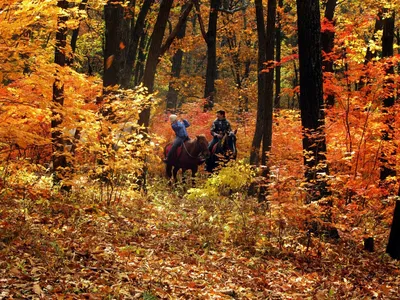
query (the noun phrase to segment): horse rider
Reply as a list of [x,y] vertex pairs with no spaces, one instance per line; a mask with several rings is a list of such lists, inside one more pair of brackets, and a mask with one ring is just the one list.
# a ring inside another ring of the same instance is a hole
[[231,131],[231,126],[229,122],[226,118],[224,110],[218,110],[216,113],[217,118],[214,120],[211,129],[211,134],[213,138],[209,144],[208,148],[210,152],[211,153],[214,146],[216,144],[222,139],[225,134],[229,134],[232,130]]
[[171,160],[178,147],[182,145],[188,138],[188,134],[186,130],[186,128],[190,126],[190,124],[186,119],[182,119],[182,121],[178,121],[177,115],[173,114],[172,113],[169,117],[170,123],[171,121],[171,126],[174,131],[176,136],[171,148],[167,155],[166,159],[164,159],[165,164],[166,163],[171,163]]

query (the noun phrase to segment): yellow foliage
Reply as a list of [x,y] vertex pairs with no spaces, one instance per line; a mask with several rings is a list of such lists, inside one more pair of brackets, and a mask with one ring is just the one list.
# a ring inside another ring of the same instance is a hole
[[223,196],[230,195],[234,193],[241,192],[246,192],[251,183],[253,178],[255,177],[255,173],[251,166],[243,161],[231,161],[227,166],[223,168],[217,173],[208,178],[203,187],[199,188],[193,188],[189,190],[187,195],[188,199],[204,198],[213,199],[217,200]]

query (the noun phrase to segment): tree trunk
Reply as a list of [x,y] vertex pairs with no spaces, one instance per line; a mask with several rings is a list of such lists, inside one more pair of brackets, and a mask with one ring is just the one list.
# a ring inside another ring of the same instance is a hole
[[[159,61],[159,57],[161,53],[161,48],[164,35],[173,1],[174,0],[163,0],[161,3],[159,12],[153,32],[151,38],[151,42],[147,58],[143,79],[143,83],[145,87],[147,87],[149,93],[153,93],[154,89],[154,81],[156,72],[156,68]],[[139,119],[139,124],[144,126],[146,129],[149,125],[150,117],[150,108],[146,106],[140,114]]]
[[207,100],[204,106],[205,111],[213,108],[216,93],[215,88],[215,80],[217,77],[216,51],[216,41],[217,29],[218,13],[218,9],[221,4],[221,0],[211,0],[210,8],[208,29],[206,38],[207,50],[207,56],[206,79],[204,94],[204,98]]
[[262,0],[255,0],[258,42],[258,78],[257,76],[258,90],[257,115],[255,131],[252,143],[252,146],[250,156],[250,164],[254,165],[258,165],[260,162],[260,148],[264,130],[265,103],[265,93],[266,73],[262,71],[264,67],[264,63],[266,60],[266,38],[264,17]]
[[326,164],[326,141],[324,127],[323,95],[322,76],[321,35],[319,0],[297,0],[298,27],[298,35],[300,82],[300,105],[302,125],[304,129],[303,134],[303,140],[304,162],[306,169],[305,176],[309,189],[309,196],[307,201],[311,201],[318,200],[328,194],[326,187],[326,177],[324,176],[328,171]]
[[151,6],[154,2],[154,0],[144,0],[144,1],[138,16],[134,25],[131,25],[130,40],[127,54],[125,67],[123,71],[121,80],[121,84],[123,88],[129,88],[133,73],[135,62],[137,56],[139,44],[142,34],[145,30],[146,18],[150,10]]
[[275,94],[274,107],[278,109],[281,107],[280,99],[281,87],[281,67],[279,64],[281,60],[281,49],[282,33],[281,14],[281,10],[283,6],[283,0],[279,0],[278,3],[279,8],[280,8],[278,16],[276,32],[276,61],[278,64],[275,69],[276,70],[275,83]]
[[[374,28],[374,30],[372,38],[375,42],[376,40],[376,33],[381,30],[383,29],[382,12],[383,11],[379,11],[377,16]],[[377,51],[374,51],[372,52],[371,48],[368,46],[365,59],[364,64],[366,64],[372,60],[373,58],[377,56]]]
[[[391,228],[388,242],[387,246],[386,251],[392,258],[399,260],[400,258],[400,201],[398,200],[397,199],[395,206]],[[400,190],[399,188],[398,196],[400,196]]]
[[[174,85],[176,81],[174,80],[180,77],[182,67],[183,55],[183,51],[179,48],[174,55],[172,59],[171,80],[169,84],[169,88],[166,99],[166,108],[170,110],[175,111],[178,105],[178,92],[175,88]],[[176,37],[179,41],[185,37],[186,29],[186,20],[182,25]],[[188,3],[187,3],[181,7],[181,13],[183,13],[188,6]]]
[[[333,76],[333,63],[334,59],[331,57],[332,55],[334,44],[334,31],[325,29],[322,33],[321,38],[322,47],[323,53],[323,60],[322,65],[324,73]],[[325,16],[324,14],[325,19],[324,21],[333,26],[335,25],[334,19],[334,14],[337,2],[337,0],[327,0],[325,10]],[[335,99],[333,93],[327,93],[326,104],[327,108],[334,106]]]
[[[297,88],[299,85],[299,71],[297,67],[296,62],[297,61],[293,60],[293,68],[295,76],[294,75],[293,82],[293,89],[297,89]],[[298,91],[296,91],[293,95],[292,100],[291,98],[291,103],[288,103],[288,108],[294,109],[295,107],[295,101],[297,100],[298,104],[299,102],[300,96]],[[290,99],[288,99],[288,102],[290,102]]]
[[[56,71],[56,77],[53,86],[53,96],[52,100],[53,104],[51,127],[52,131],[51,132],[53,151],[52,157],[54,173],[54,180],[57,184],[66,176],[65,169],[67,166],[67,162],[64,150],[64,142],[61,125],[63,121],[63,116],[60,111],[64,103],[64,84],[59,75],[58,69]],[[57,26],[55,50],[55,58],[54,62],[58,65],[57,68],[64,68],[66,64],[66,42],[67,28],[66,23],[68,18],[64,10],[68,8],[68,1],[64,0],[65,1],[58,1],[57,6],[60,10],[57,21]],[[69,190],[69,187],[65,186],[63,187]]]
[[[71,45],[72,52],[75,53],[77,42],[78,37],[79,33],[79,25],[78,23],[78,27],[74,29],[72,33],[70,45]],[[86,8],[88,0],[81,0],[83,1],[79,4],[78,9],[80,11],[84,11]]]
[[135,65],[134,79],[134,83],[136,87],[143,79],[144,69],[146,58],[146,52],[148,52],[148,45],[149,47],[147,32],[147,28],[142,31],[140,38],[139,48],[138,53],[137,61]]
[[[393,142],[393,138],[394,130],[393,126],[394,122],[394,117],[392,113],[388,112],[388,108],[392,107],[395,103],[394,98],[393,78],[392,77],[394,73],[394,67],[392,62],[387,63],[385,72],[387,76],[384,84],[384,88],[388,96],[383,101],[383,107],[382,111],[384,115],[385,119],[384,121],[388,128],[383,133],[383,152],[381,158],[380,180],[382,185],[389,176],[396,176],[395,163],[389,161],[388,156],[395,157],[396,153],[395,150],[391,151],[385,151],[385,148],[389,148]],[[389,17],[383,19],[382,51],[382,57],[387,58],[393,56],[394,52],[393,48],[394,38],[394,13],[393,11]],[[384,9],[384,14],[388,13],[387,9]],[[393,149],[397,149],[396,145]]]
[[[106,88],[121,84],[123,72],[126,61],[126,51],[129,39],[128,35],[129,33],[129,22],[125,17],[124,7],[120,3],[112,1],[108,1],[104,8],[105,20],[105,38],[104,61],[104,65],[103,86]],[[105,88],[104,93],[106,94],[109,92]]]
[[[266,73],[265,101],[265,109],[264,122],[262,154],[262,165],[267,166],[268,162],[268,153],[270,152],[272,143],[272,129],[273,107],[273,99],[274,77],[274,63],[275,35],[276,31],[275,27],[276,15],[276,0],[268,0],[267,24],[266,27],[266,57],[267,67],[269,67],[269,72]],[[265,168],[263,174],[266,178],[269,172],[268,168]]]

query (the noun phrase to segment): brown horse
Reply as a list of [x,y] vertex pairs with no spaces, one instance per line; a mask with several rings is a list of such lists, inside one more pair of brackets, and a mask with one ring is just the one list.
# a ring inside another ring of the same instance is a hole
[[[171,159],[171,162],[167,164],[166,169],[166,173],[169,180],[173,176],[175,182],[177,182],[177,172],[182,168],[182,174],[184,174],[186,170],[192,170],[193,185],[196,172],[198,171],[198,167],[202,162],[201,156],[208,158],[210,154],[208,148],[208,142],[204,135],[200,135],[195,138],[185,141],[183,145],[178,148],[176,152]],[[164,155],[166,156],[170,149],[173,143],[170,143],[165,146],[164,151]]]

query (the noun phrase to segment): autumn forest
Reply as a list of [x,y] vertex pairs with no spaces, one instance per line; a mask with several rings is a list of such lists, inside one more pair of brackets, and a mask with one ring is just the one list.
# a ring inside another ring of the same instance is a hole
[[[400,187],[397,176],[400,171],[400,92],[400,0],[112,0],[0,0],[0,299],[398,299],[400,291]],[[171,142],[179,143],[183,145],[166,157]],[[217,129],[227,119],[231,128]]]

